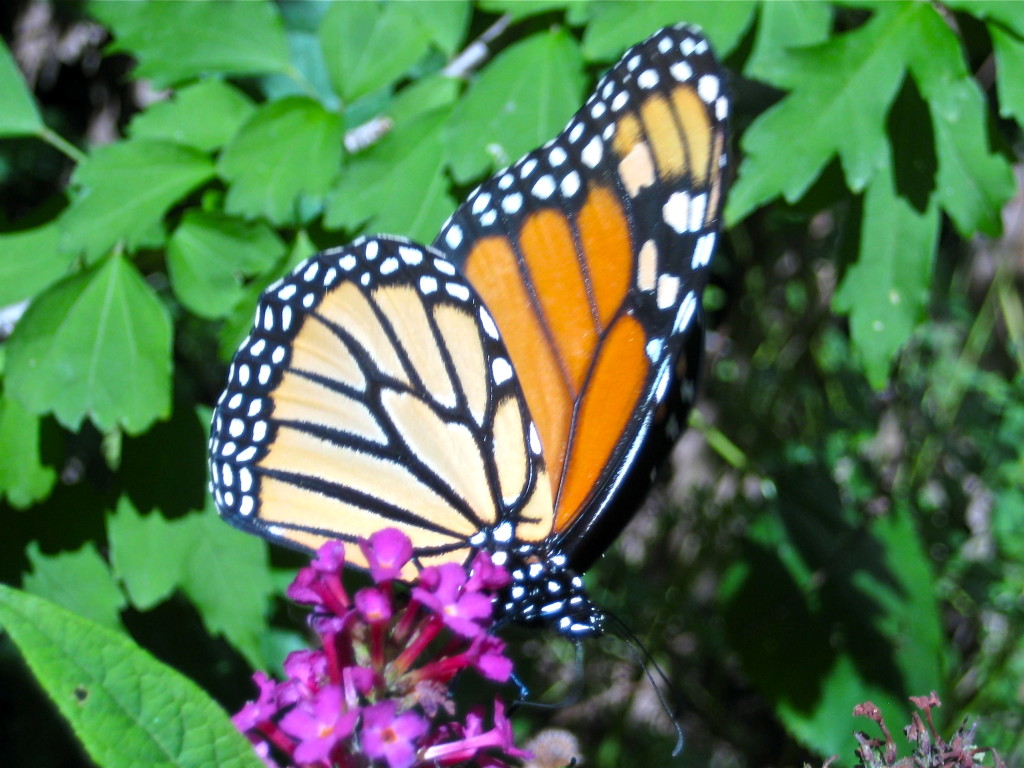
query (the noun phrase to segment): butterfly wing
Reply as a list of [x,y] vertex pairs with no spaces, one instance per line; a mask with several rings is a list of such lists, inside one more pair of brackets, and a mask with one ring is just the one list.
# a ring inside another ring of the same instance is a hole
[[704,37],[690,27],[665,28],[629,51],[600,81],[596,90],[559,136],[477,188],[446,224],[434,244],[451,256],[480,294],[502,330],[541,439],[555,503],[554,539],[580,570],[596,557],[642,500],[652,467],[661,461],[671,443],[662,430],[691,405],[704,342],[700,300],[720,224],[728,105],[717,64]]
[[[233,358],[227,387],[215,410],[210,445],[213,492],[222,516],[236,526],[275,541],[311,551],[332,537],[351,543],[389,525],[403,530],[413,541],[417,565],[468,559],[483,529],[509,539],[513,529],[525,540],[543,540],[551,531],[552,502],[539,442],[503,341],[475,291],[438,251],[397,238],[372,238],[314,256],[265,292],[258,304],[254,329]],[[359,548],[351,547],[349,559],[365,568]],[[405,577],[412,578],[416,566],[409,564]]]

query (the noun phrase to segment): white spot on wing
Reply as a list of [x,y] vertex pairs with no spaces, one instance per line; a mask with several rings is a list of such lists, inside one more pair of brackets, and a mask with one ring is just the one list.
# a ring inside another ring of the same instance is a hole
[[[407,246],[399,246],[399,254],[404,262],[409,265],[414,266],[420,264],[423,259],[423,254],[419,249]],[[453,227],[449,232],[449,238],[451,231],[459,228]],[[461,229],[459,237],[461,241]]]
[[522,195],[518,193],[508,195],[502,202],[502,207],[507,213],[512,214],[516,213],[521,208],[523,201]]
[[472,204],[471,209],[474,214],[479,214],[487,208],[491,200],[491,195],[487,193],[483,193],[474,200]]
[[703,101],[707,104],[712,103],[717,97],[719,93],[719,81],[717,77],[713,75],[704,75],[699,79],[697,87],[698,94]]
[[673,306],[677,300],[680,283],[679,277],[667,274],[659,275],[656,296],[657,307],[663,310]]
[[531,421],[529,432],[529,443],[531,452],[535,455],[540,456],[542,447],[539,436],[535,424]]
[[481,307],[479,313],[481,324],[486,334],[491,338],[497,340],[499,337],[498,330],[494,321],[490,314],[485,308]]
[[463,284],[447,282],[445,285],[446,292],[453,297],[462,301],[466,301],[469,299],[470,295],[468,288]]
[[581,183],[579,175],[576,171],[572,171],[563,178],[560,184],[561,192],[567,197],[572,197],[579,191]]
[[555,184],[552,175],[548,174],[543,176],[537,181],[532,190],[533,194],[538,198],[546,200],[555,192]]
[[680,82],[686,82],[692,77],[693,71],[690,65],[686,62],[677,62],[669,67],[669,71],[676,80]]
[[697,306],[696,294],[692,291],[688,292],[680,306],[673,325],[673,332],[677,333],[685,329],[691,321]]
[[491,364],[493,378],[496,384],[500,385],[506,382],[512,378],[513,372],[511,365],[505,358],[499,357],[493,360]]
[[687,192],[683,191],[678,191],[670,195],[663,207],[663,220],[678,233],[682,233],[688,231],[689,221],[689,196]]
[[660,79],[656,71],[649,69],[643,72],[638,76],[637,81],[641,88],[649,90],[657,86],[660,80]]
[[587,144],[581,154],[581,158],[586,165],[591,168],[596,168],[603,156],[603,144],[599,138],[595,137]]
[[694,232],[699,231],[702,227],[707,205],[707,194],[703,193],[692,198],[691,203],[689,229]]
[[699,238],[695,247],[693,256],[691,266],[695,270],[706,266],[709,262],[714,248],[716,237],[715,232],[709,232]]

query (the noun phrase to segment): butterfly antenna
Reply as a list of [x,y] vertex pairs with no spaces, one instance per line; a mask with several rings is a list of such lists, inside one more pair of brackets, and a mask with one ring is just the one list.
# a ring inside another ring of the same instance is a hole
[[677,741],[672,753],[673,757],[679,756],[684,746],[684,733],[677,714],[678,707],[670,706],[669,699],[658,684],[651,670],[652,666],[667,691],[670,698],[676,702],[680,700],[678,692],[663,670],[634,632],[620,619],[614,615],[606,612],[605,616],[611,626],[613,633],[625,641],[653,687],[663,708],[670,719],[677,733]]
[[575,704],[582,698],[583,688],[583,661],[584,653],[582,641],[574,638],[573,642],[575,650],[576,664],[576,672],[569,691],[559,702],[542,702],[529,699],[530,693],[529,687],[525,683],[517,674],[512,674],[511,681],[517,688],[520,696],[519,700],[513,703],[512,707],[527,706],[542,709],[560,709]]

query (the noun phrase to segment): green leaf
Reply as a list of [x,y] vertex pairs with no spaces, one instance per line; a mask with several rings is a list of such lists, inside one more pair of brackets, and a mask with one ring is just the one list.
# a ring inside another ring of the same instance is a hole
[[34,228],[16,232],[0,233],[0,306],[6,306],[32,297],[51,284],[68,274],[75,256],[59,249],[59,227],[57,221],[51,221]]
[[99,147],[73,174],[72,183],[79,188],[79,194],[60,218],[63,248],[74,253],[84,252],[87,259],[92,260],[104,254],[121,239],[125,239],[130,250],[147,241],[169,208],[188,193],[215,176],[213,163],[206,155],[195,149],[163,141],[136,139]]
[[194,683],[151,657],[128,638],[43,600],[0,584],[0,623],[20,650],[32,672],[64,716],[94,762],[107,768],[133,768],[143,765],[159,768],[260,768],[262,764],[245,738],[235,729],[225,712]]
[[878,174],[867,189],[858,261],[849,268],[835,295],[834,304],[836,311],[849,315],[852,343],[859,354],[869,381],[877,390],[887,385],[892,359],[925,316],[938,238],[940,219],[934,202],[922,214],[896,193],[890,174]]
[[244,290],[244,279],[268,269],[284,254],[285,245],[271,228],[262,222],[249,223],[221,214],[189,210],[171,237],[168,249],[168,269],[173,289],[183,305],[198,315],[209,318],[223,317],[232,309]]
[[401,4],[382,5],[377,3],[363,2],[359,3],[337,3],[332,5],[321,26],[320,37],[329,76],[335,90],[345,101],[351,101],[394,82],[422,57],[429,47],[430,39],[428,31],[418,20],[416,15]]
[[223,324],[219,337],[218,351],[222,360],[229,361],[245,337],[251,332],[256,304],[266,287],[315,253],[318,249],[304,230],[299,230],[291,246],[287,257],[272,270],[249,283],[244,290],[242,295]]
[[443,134],[450,111],[446,109],[431,113],[399,126],[377,144],[352,159],[335,189],[328,198],[324,224],[329,228],[355,229],[363,225],[369,230],[400,235],[427,242],[431,241],[446,218],[456,208],[456,203],[448,193],[448,182],[444,172]]
[[28,592],[57,604],[74,613],[111,629],[121,629],[119,612],[126,604],[125,598],[112,577],[106,561],[101,557],[93,542],[88,542],[78,551],[60,553],[52,556],[44,555],[36,542],[31,542],[25,552],[32,567],[32,572],[24,576],[22,586]]
[[594,4],[594,17],[586,29],[583,42],[583,54],[590,61],[611,61],[617,59],[630,47],[642,41],[662,27],[683,22],[699,25],[707,35],[719,56],[724,57],[735,48],[753,20],[756,4],[747,0],[724,3],[713,0],[669,0],[665,2],[637,3],[629,0]]
[[191,515],[179,521],[192,539],[190,556],[184,564],[181,588],[198,610],[208,631],[212,634],[222,634],[256,669],[265,666],[261,638],[266,629],[270,598],[274,591],[270,570],[267,544],[261,539],[234,529],[220,519],[211,507],[202,513]]
[[45,127],[37,106],[13,57],[5,42],[0,39],[0,105],[4,105],[0,112],[0,137],[29,136],[39,136]]
[[760,516],[746,533],[748,542],[723,580],[720,597],[728,640],[749,678],[771,700],[788,730],[818,754],[840,754],[849,749],[851,734],[864,724],[850,714],[854,704],[870,699],[888,712],[907,709],[906,696],[942,689],[943,634],[937,602],[935,581],[912,515],[899,501],[888,516],[872,519],[869,524],[845,514],[828,466],[791,466],[789,473],[775,478],[779,495],[775,510]]
[[1004,26],[1019,36],[1024,36],[1024,6],[1018,3],[1009,3],[1004,0],[949,0],[942,4],[950,9],[964,11],[978,18],[995,22]]
[[436,0],[428,4],[420,3],[410,3],[403,6],[406,11],[412,13],[428,33],[429,39],[449,57],[453,56],[464,42],[471,15],[472,7],[469,0]]
[[777,76],[776,67],[785,65],[786,50],[823,43],[828,39],[832,22],[832,8],[828,3],[817,0],[806,0],[802,2],[773,2],[760,4],[755,41],[744,69],[744,75],[772,83]]
[[266,544],[258,538],[233,530],[210,509],[168,522],[158,511],[141,517],[126,499],[121,499],[116,514],[108,519],[111,555],[117,574],[124,582],[133,605],[141,610],[149,609],[179,589],[192,601],[210,634],[223,636],[255,667],[265,666],[260,639],[266,631],[270,596],[274,593]]
[[171,100],[157,103],[137,115],[128,126],[128,133],[135,138],[157,139],[190,146],[203,151],[215,150],[228,142],[255,109],[251,100],[239,90],[221,80],[209,79],[186,87],[176,92]]
[[304,97],[287,97],[261,107],[240,130],[221,155],[218,170],[230,184],[225,207],[227,212],[249,218],[261,216],[280,226],[297,222],[300,196],[323,196],[338,173],[342,155],[343,127],[339,116],[325,110],[317,101]]
[[563,127],[582,100],[585,81],[578,44],[562,29],[553,29],[529,37],[500,53],[472,85],[453,113],[448,141],[449,162],[456,180],[463,183],[503,166],[555,136]]
[[122,497],[118,502],[116,512],[108,517],[107,530],[111,561],[115,574],[123,583],[132,605],[139,610],[148,610],[169,597],[181,583],[184,565],[190,554],[193,543],[192,536],[178,521],[169,522],[157,511],[142,517],[127,498]]
[[56,482],[57,474],[56,469],[41,462],[41,439],[40,418],[28,411],[17,401],[6,397],[0,397],[0,445],[4,446],[0,453],[0,491],[11,506],[22,510],[49,496]]
[[[915,20],[923,13],[932,13],[930,7],[915,3],[892,4],[892,10],[880,13],[864,26],[817,46],[788,52],[774,66],[775,84],[792,92],[753,122],[740,141],[746,155],[726,206],[726,219],[733,223],[781,193],[789,203],[800,199],[835,154],[839,154],[848,187],[860,192],[889,157],[885,118],[903,79],[905,39],[913,30]],[[794,144],[799,136],[799,151],[779,151]]]
[[453,104],[457,100],[460,89],[459,80],[438,74],[421,79],[402,89],[392,100],[386,111],[388,116],[398,125],[432,110]]
[[513,24],[531,16],[550,12],[563,11],[574,5],[584,5],[576,0],[481,0],[480,5],[481,9],[494,14],[508,14]]
[[964,62],[958,39],[938,12],[930,6],[923,6],[916,27],[905,45],[909,68],[931,113],[938,159],[937,188],[940,201],[962,236],[968,237],[980,231],[993,236],[1001,231],[1001,209],[1014,193],[1015,185],[1011,166],[1005,158],[988,150],[987,109],[984,96]]
[[996,76],[1001,116],[1014,119],[1020,124],[1024,124],[1024,80],[1021,76],[1024,71],[1024,43],[1017,37],[1006,32],[996,25],[989,25],[988,29],[992,39],[996,65]]
[[7,344],[7,394],[21,401],[34,414],[53,412],[60,423],[76,431],[86,416],[102,430],[107,431],[121,425],[130,435],[143,432],[158,418],[166,418],[170,409],[171,381],[171,322],[163,305],[135,268],[124,258],[116,256],[87,271],[58,283],[36,298],[18,324]]
[[136,78],[151,78],[157,87],[164,87],[208,73],[240,75],[290,71],[290,63],[282,24],[274,4],[263,0],[221,0],[214,2],[121,2],[117,0],[91,0],[88,10],[112,29],[115,37],[109,51],[131,53],[140,63],[132,75]]

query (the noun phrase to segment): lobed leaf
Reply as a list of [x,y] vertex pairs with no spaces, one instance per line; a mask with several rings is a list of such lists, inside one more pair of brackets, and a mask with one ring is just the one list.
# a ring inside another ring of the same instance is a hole
[[214,165],[208,157],[196,149],[165,141],[139,138],[116,143],[99,148],[77,168],[72,178],[72,184],[79,188],[77,196],[61,216],[62,248],[71,253],[84,253],[87,259],[93,261],[104,254],[121,239],[125,240],[129,249],[152,243],[153,233],[161,227],[163,217],[170,207],[191,191],[214,177]]
[[131,137],[163,140],[192,147],[205,152],[216,149],[226,144],[256,108],[250,98],[233,86],[217,79],[209,79],[185,87],[175,92],[171,100],[154,104],[134,117],[127,129]]
[[860,357],[869,382],[877,389],[882,389],[888,382],[891,363],[897,351],[908,339],[925,315],[938,240],[940,221],[936,205],[932,202],[924,212],[917,211],[908,201],[896,194],[890,174],[877,174],[867,189],[858,261],[848,269],[835,295],[834,308],[849,315],[852,342]]
[[249,218],[262,217],[277,225],[295,224],[300,218],[300,198],[307,196],[317,199],[326,193],[338,172],[342,157],[343,126],[339,116],[326,110],[312,98],[293,96],[266,104],[256,111],[227,146],[220,158],[218,170],[230,185],[225,203],[225,212]]
[[27,592],[47,600],[91,621],[114,630],[121,630],[120,611],[126,604],[125,597],[112,577],[106,561],[101,557],[93,542],[87,542],[78,551],[46,555],[41,552],[38,543],[32,541],[25,551],[33,570],[23,577],[22,587]]
[[376,3],[337,3],[332,5],[320,27],[320,39],[329,76],[335,90],[344,101],[349,102],[392,83],[408,71],[426,53],[432,33],[418,19],[419,14],[408,10],[401,4],[384,5]]
[[111,556],[117,574],[123,581],[134,606],[142,610],[152,607],[179,588],[193,603],[211,635],[222,635],[256,668],[265,667],[260,638],[266,630],[266,615],[273,590],[266,543],[256,538],[245,535],[224,524],[211,509],[168,522],[158,511],[141,517],[127,499],[121,499],[115,514],[108,519]]
[[465,40],[472,11],[472,4],[467,0],[435,0],[429,4],[415,3],[406,5],[405,9],[413,15],[428,34],[430,41],[440,48],[443,53],[450,57],[455,55]]
[[629,0],[595,3],[592,19],[584,32],[583,51],[586,59],[596,61],[614,61],[629,47],[641,41],[661,27],[684,22],[700,26],[711,41],[719,58],[728,55],[738,44],[754,19],[757,4],[748,0],[739,0],[723,3],[712,0],[669,0],[653,3],[636,3]]
[[230,311],[244,291],[244,279],[268,269],[284,254],[285,245],[271,228],[263,222],[247,222],[224,215],[194,209],[188,211],[170,239],[167,256],[168,271],[173,289],[183,305],[199,316],[210,318],[222,317]]
[[984,96],[965,64],[958,39],[937,11],[929,6],[924,6],[906,49],[909,67],[931,114],[938,160],[937,187],[941,204],[963,236],[967,237],[980,231],[993,236],[1001,231],[1001,208],[1013,195],[1015,187],[1011,166],[1006,159],[988,150],[987,109]]
[[557,29],[535,34],[503,51],[482,72],[456,107],[451,119],[447,141],[449,162],[455,179],[463,183],[508,164],[526,152],[542,144],[561,130],[583,97],[584,84],[583,63],[578,46],[565,30]]
[[[901,4],[879,14],[862,27],[817,46],[786,52],[774,65],[775,84],[791,91],[785,98],[754,121],[740,141],[746,154],[726,207],[726,221],[737,222],[755,208],[781,194],[789,203],[800,199],[828,163],[838,153],[849,189],[860,192],[888,158],[888,141],[885,130],[885,117],[904,77],[904,40],[918,14],[931,11],[925,5]],[[800,151],[779,151],[797,145]]]
[[113,30],[115,38],[109,51],[130,53],[140,62],[132,76],[151,79],[156,87],[164,87],[206,74],[224,74],[245,75],[290,71],[290,64],[283,26],[275,5],[265,0],[219,0],[215,2],[121,2],[117,0],[90,0],[88,11]]
[[448,183],[445,172],[443,135],[450,110],[442,109],[420,117],[400,126],[377,144],[352,159],[327,201],[325,216],[325,227],[355,229],[362,227],[372,231],[403,235],[419,241],[431,242],[442,224],[457,205],[448,193]]
[[169,414],[171,387],[171,322],[163,305],[132,265],[124,257],[114,256],[93,268],[55,284],[34,301],[16,327],[8,342],[6,387],[8,395],[18,399],[33,414],[53,413],[62,424],[75,431],[87,417],[104,431],[120,426],[132,435],[144,431],[156,420]]
[[760,4],[755,40],[749,57],[744,68],[744,75],[768,82],[774,82],[780,75],[776,68],[785,69],[788,50],[824,43],[829,37],[832,20],[832,6],[822,0],[806,0],[800,3],[782,2]]

